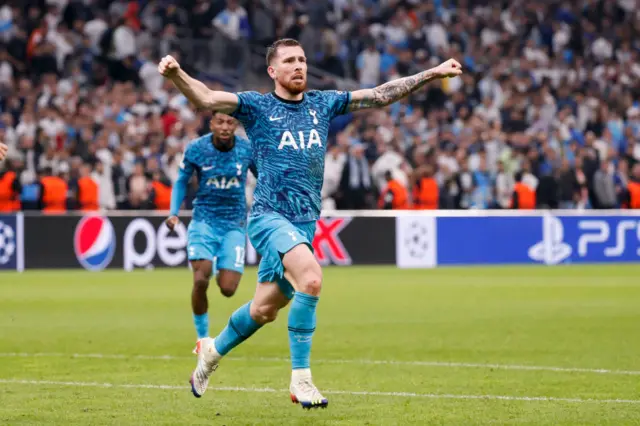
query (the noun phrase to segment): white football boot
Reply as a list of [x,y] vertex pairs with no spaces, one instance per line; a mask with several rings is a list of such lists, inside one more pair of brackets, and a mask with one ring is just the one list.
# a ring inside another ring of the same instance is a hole
[[190,378],[191,390],[195,397],[200,398],[206,391],[208,384],[210,375],[217,369],[219,360],[223,357],[217,352],[214,343],[214,339],[207,337],[197,341],[196,347],[193,352],[197,354],[198,360],[197,365]]
[[326,408],[328,405],[328,400],[321,394],[313,383],[310,369],[297,369],[292,371],[292,378],[290,388],[291,399],[293,403],[299,403],[304,409],[319,408]]

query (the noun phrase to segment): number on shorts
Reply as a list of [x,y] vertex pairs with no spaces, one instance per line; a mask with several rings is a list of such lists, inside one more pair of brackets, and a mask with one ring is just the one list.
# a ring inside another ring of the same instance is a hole
[[245,255],[245,251],[244,247],[240,246],[236,246],[235,248],[236,254],[236,262],[235,262],[237,266],[241,266],[244,262]]

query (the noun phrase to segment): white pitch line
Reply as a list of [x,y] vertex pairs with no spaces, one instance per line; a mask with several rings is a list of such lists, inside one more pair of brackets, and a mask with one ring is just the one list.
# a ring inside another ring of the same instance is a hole
[[[640,400],[616,399],[600,399],[566,398],[543,396],[484,395],[431,394],[427,393],[399,392],[377,392],[359,391],[332,390],[323,392],[329,395],[340,395],[386,397],[397,397],[439,399],[474,400],[500,400],[533,402],[537,401],[550,402],[620,404],[640,404]],[[51,381],[46,380],[0,379],[0,384],[46,385],[57,386],[89,387],[106,388],[147,389],[172,390],[188,390],[188,386],[141,384],[123,384],[88,382]],[[259,388],[245,387],[210,387],[209,390],[217,391],[261,393],[287,393],[288,389]]]
[[[313,359],[313,363],[338,364],[383,365],[418,366],[442,367],[451,368],[476,368],[529,371],[547,371],[569,373],[585,373],[611,375],[625,375],[640,376],[640,371],[634,370],[598,369],[574,367],[565,367],[507,364],[477,363],[426,361],[371,360],[367,359]],[[151,355],[98,354],[84,353],[75,353],[71,354],[59,353],[0,353],[0,358],[5,357],[57,357],[80,358],[115,359],[167,360],[176,360],[193,359],[193,356]],[[233,361],[291,362],[288,358],[268,357],[228,357],[226,359]]]

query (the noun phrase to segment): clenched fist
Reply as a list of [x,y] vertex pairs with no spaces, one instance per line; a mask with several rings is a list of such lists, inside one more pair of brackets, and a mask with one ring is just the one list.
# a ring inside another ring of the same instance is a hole
[[0,142],[0,161],[4,160],[5,156],[6,157],[8,150],[8,146],[3,143]]
[[169,55],[167,55],[159,62],[158,69],[159,73],[165,77],[170,78],[176,75],[180,69],[180,66],[176,59]]
[[462,74],[462,67],[460,63],[454,59],[450,59],[445,62],[437,66],[435,70],[440,78],[446,78],[458,76]]
[[176,216],[169,216],[171,217],[167,218],[165,222],[168,228],[173,231],[176,226],[180,223],[180,219]]

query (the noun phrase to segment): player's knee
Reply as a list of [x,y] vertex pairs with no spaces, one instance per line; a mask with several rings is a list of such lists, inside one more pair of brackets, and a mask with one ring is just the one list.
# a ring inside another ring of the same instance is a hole
[[219,282],[218,285],[220,289],[221,294],[226,297],[230,297],[234,295],[238,287],[238,282],[233,282],[227,281],[225,282]]
[[303,273],[301,278],[298,283],[299,287],[298,291],[307,294],[314,296],[319,296],[321,291],[322,285],[322,274],[320,271],[316,271],[311,268]]
[[194,274],[194,288],[199,291],[206,291],[209,285],[209,277],[205,273],[200,271],[196,271]]
[[242,275],[237,272],[224,269],[219,271],[217,278],[217,283],[219,288],[222,295],[226,297],[230,297],[234,295],[239,285],[240,280]]
[[285,269],[285,274],[291,275],[296,291],[315,296],[319,296],[322,284],[322,272],[321,268],[312,252],[305,245],[299,245],[285,255],[283,262]]
[[279,309],[277,306],[270,304],[266,304],[260,305],[253,302],[250,307],[250,315],[253,320],[260,324],[264,324],[275,321],[277,317]]

